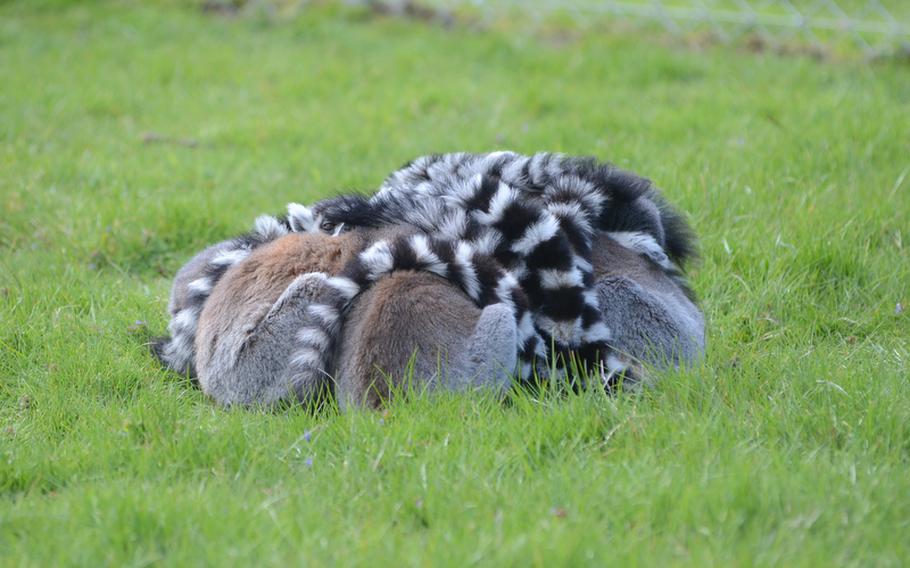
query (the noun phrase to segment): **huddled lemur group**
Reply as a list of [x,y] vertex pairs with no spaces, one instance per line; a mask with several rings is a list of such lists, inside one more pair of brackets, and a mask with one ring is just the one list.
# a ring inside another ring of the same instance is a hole
[[458,153],[421,157],[391,174],[373,196],[346,195],[321,201],[310,207],[291,203],[284,218],[259,217],[252,232],[204,249],[177,273],[169,303],[171,336],[153,342],[154,352],[168,368],[195,377],[204,392],[223,404],[270,404],[284,400],[311,401],[322,392],[333,391],[342,407],[354,404],[378,405],[402,376],[408,374],[434,388],[458,389],[484,387],[502,391],[513,383],[565,376],[568,363],[612,389],[619,381],[634,383],[644,379],[640,363],[671,365],[695,360],[704,350],[704,321],[680,268],[694,254],[690,228],[647,180],[596,160],[548,153],[525,156],[509,152],[481,154]]

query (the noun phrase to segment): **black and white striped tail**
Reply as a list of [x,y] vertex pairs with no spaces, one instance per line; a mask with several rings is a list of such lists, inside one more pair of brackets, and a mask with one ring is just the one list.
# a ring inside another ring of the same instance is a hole
[[[539,202],[558,216],[568,214],[592,228],[607,231],[635,231],[650,234],[662,246],[673,261],[681,266],[690,258],[696,255],[693,235],[684,217],[665,201],[659,190],[648,179],[591,157],[566,155],[548,152],[525,155],[506,151],[478,154],[466,153],[432,154],[416,158],[387,177],[371,202],[411,205],[422,196],[438,197],[459,192],[462,184],[476,175],[488,175],[496,177],[522,193],[526,199]],[[565,204],[576,203],[569,212]]]
[[537,198],[546,203],[560,200],[560,195],[567,191],[575,194],[584,203],[584,212],[595,225],[604,213],[608,215],[612,202],[629,202],[654,190],[651,182],[647,179],[591,157],[572,156],[544,151],[533,155],[523,155],[513,152],[502,151],[481,154],[465,153],[433,154],[420,157],[406,164],[388,176],[376,196],[382,200],[406,202],[410,192],[429,194],[438,193],[439,188],[456,186],[460,180],[470,179],[474,175],[490,175],[523,192],[529,198]]

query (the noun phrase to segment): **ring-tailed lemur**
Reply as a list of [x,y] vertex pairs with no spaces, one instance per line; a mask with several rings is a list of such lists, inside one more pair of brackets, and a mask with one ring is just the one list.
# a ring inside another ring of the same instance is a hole
[[[413,370],[423,379],[436,364],[437,382],[449,389],[491,387],[502,393],[516,367],[521,334],[519,324],[534,333],[520,292],[501,269],[476,256],[466,258],[474,268],[457,277],[454,272],[465,265],[454,259],[443,278],[437,277],[445,265],[445,251],[423,235],[401,226],[390,231],[360,231],[335,238],[322,235],[291,234],[259,247],[237,263],[216,283],[199,316],[194,340],[196,377],[203,391],[222,404],[268,404],[292,397],[304,403],[315,398],[320,391],[333,386],[341,404],[372,400],[374,405],[389,392],[389,385],[374,373],[374,363],[391,372],[402,372],[412,353],[401,353],[405,345],[419,351]],[[195,300],[185,292],[187,282],[207,277],[207,267],[223,253],[221,245],[204,250],[181,270],[172,290],[171,313],[179,313]],[[343,317],[351,330],[340,350],[334,345]],[[334,385],[327,380],[335,362],[342,368]],[[362,284],[379,280],[377,286],[356,294]],[[351,336],[372,338],[351,345]],[[432,356],[442,353],[447,357],[443,365]],[[154,350],[161,357],[166,338]],[[421,294],[415,305],[414,292]]]
[[[593,255],[595,289],[603,318],[616,332],[611,344],[614,350],[627,358],[659,369],[694,363],[703,356],[705,344],[704,318],[688,291],[661,267],[662,258],[651,249],[634,244],[635,234],[596,232]],[[423,345],[421,353],[433,353],[433,345],[457,346],[455,339],[443,340],[446,329],[470,330],[474,320],[444,310],[442,306],[453,299],[435,297],[433,289],[416,290],[399,280],[390,277],[379,284],[391,304],[426,306],[426,311],[415,308],[411,314],[402,317],[408,310],[391,308],[387,317],[363,317],[363,313],[376,313],[372,305],[366,302],[354,306],[344,324],[343,337],[336,352],[335,378],[341,389],[337,394],[341,403],[352,400],[361,402],[368,391],[363,382],[376,368],[400,374],[415,345]],[[636,377],[626,377],[623,387],[634,388],[653,379],[654,375],[641,373]],[[413,364],[416,369],[433,369],[435,362],[418,356]],[[432,319],[426,312],[446,313],[442,319]],[[468,342],[476,351],[483,342]],[[401,278],[417,280],[427,275],[416,275]],[[455,358],[465,353],[449,349]],[[420,325],[420,317],[432,320]]]
[[165,366],[183,375],[195,377],[195,341],[199,316],[213,289],[228,269],[242,261],[256,248],[288,233],[288,228],[273,217],[264,215],[256,219],[254,228],[251,232],[209,247],[191,259],[176,275],[168,305],[168,310],[171,316],[168,326],[169,336],[158,339],[153,344],[154,353]]
[[[518,331],[516,350],[523,361],[532,361],[538,356],[545,356],[544,346],[532,323],[525,296],[514,277],[490,257],[480,253],[469,243],[462,241],[444,241],[430,237],[411,228],[400,227],[387,238],[378,238],[376,229],[346,234],[365,248],[350,258],[337,274],[321,276],[326,292],[322,301],[307,308],[307,324],[298,332],[299,346],[290,363],[290,372],[303,384],[315,383],[325,371],[334,353],[333,348],[340,333],[341,318],[352,300],[373,282],[395,271],[412,270],[428,272],[442,277],[459,287],[481,308],[494,304],[502,304],[508,307],[514,317]],[[215,286],[229,270],[237,270],[255,249],[288,233],[274,218],[260,217],[255,232],[206,250],[207,258],[195,258],[177,275],[170,305],[172,317],[169,327],[172,336],[155,342],[154,351],[166,366],[179,372],[194,375],[199,318]],[[289,218],[292,226],[298,223],[293,204]]]
[[[324,273],[337,274],[363,247],[364,235],[355,233],[338,239],[322,235],[288,235],[256,250],[229,272],[215,286],[199,318],[196,358],[199,384],[205,393],[221,404],[269,404],[285,399],[309,402],[320,390],[332,387],[341,408],[359,404],[376,406],[387,397],[398,378],[411,374],[415,381],[430,380],[430,387],[447,389],[486,388],[501,393],[510,386],[510,369],[515,369],[517,328],[510,307],[496,303],[481,310],[450,282],[429,273],[402,271],[383,279],[354,299],[343,320],[342,337],[334,351],[334,362],[324,369],[336,379],[331,384],[325,375],[307,375],[308,383],[288,365],[293,353],[299,346],[298,332],[309,324],[307,310],[335,292],[326,286]],[[704,349],[704,320],[697,307],[646,251],[630,249],[623,241],[600,232],[595,239],[594,260],[595,287],[605,319],[617,329],[614,349],[658,367],[690,363],[700,357]],[[171,303],[172,314],[187,306],[186,284],[203,276],[206,264],[218,256],[226,242],[201,252],[182,269],[175,280]],[[372,238],[393,238],[393,233],[379,233]]]

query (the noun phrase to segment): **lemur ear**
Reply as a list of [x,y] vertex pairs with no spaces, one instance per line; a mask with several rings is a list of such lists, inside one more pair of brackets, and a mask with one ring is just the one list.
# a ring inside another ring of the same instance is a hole
[[297,203],[289,203],[287,207],[288,215],[288,221],[293,232],[317,232],[315,216],[310,208]]
[[287,234],[287,230],[275,217],[268,215],[262,215],[256,218],[253,232],[259,237],[265,240],[273,240]]

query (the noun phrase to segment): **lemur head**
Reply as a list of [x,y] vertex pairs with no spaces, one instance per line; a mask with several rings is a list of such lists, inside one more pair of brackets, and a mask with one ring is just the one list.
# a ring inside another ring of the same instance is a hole
[[354,227],[376,227],[381,224],[374,214],[373,208],[370,204],[367,196],[355,194],[347,194],[325,199],[314,204],[312,209],[319,221],[321,230],[327,232],[335,231],[340,227],[345,227],[349,230]]
[[337,235],[357,227],[371,227],[378,226],[377,220],[371,215],[371,209],[367,197],[359,195],[344,195],[320,201],[310,207],[294,203],[288,204],[288,215],[287,219],[291,229],[295,232],[323,233]]

